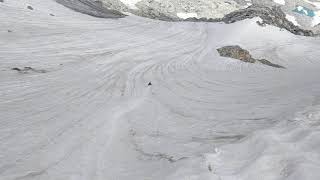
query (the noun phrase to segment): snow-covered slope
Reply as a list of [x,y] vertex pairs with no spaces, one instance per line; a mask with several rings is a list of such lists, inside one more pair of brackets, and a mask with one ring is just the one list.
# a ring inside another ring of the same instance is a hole
[[[189,179],[198,180],[318,180],[320,175],[319,117],[320,89],[319,69],[320,39],[295,35],[271,26],[261,27],[256,24],[257,19],[246,20],[231,24],[157,21],[134,16],[117,19],[105,19],[93,17],[73,11],[51,0],[4,0],[0,7],[0,180],[7,180],[185,180]],[[254,57],[268,59],[287,68],[278,69],[260,64],[250,64],[228,58],[220,57],[216,49],[228,45],[238,45],[250,51]]]

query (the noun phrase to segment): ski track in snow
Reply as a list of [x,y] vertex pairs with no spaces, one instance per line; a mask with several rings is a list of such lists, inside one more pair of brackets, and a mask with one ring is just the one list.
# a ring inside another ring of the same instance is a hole
[[[319,117],[320,84],[319,73],[320,39],[297,36],[270,26],[263,28],[256,24],[257,19],[247,20],[227,25],[219,23],[163,22],[132,16],[121,19],[99,19],[75,12],[50,0],[8,0],[0,4],[0,100],[0,180],[7,180],[149,180],[177,179],[248,180],[309,179],[318,180],[320,167]],[[268,59],[287,68],[278,69],[258,64],[248,64],[219,56],[215,49],[226,45],[240,45],[250,51],[254,57]],[[31,72],[23,74],[10,70],[15,67],[31,67],[48,71],[44,73]],[[35,10],[26,9],[30,4]],[[152,86],[147,86],[148,82],[152,82]]]

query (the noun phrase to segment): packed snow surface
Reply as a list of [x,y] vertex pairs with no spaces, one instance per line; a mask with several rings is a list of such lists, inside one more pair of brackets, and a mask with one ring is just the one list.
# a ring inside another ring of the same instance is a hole
[[[320,180],[320,174],[320,39],[295,35],[271,26],[262,27],[257,25],[257,19],[246,20],[231,24],[180,22],[164,22],[134,16],[118,19],[96,18],[70,10],[52,0],[6,0],[0,3],[0,172],[0,180],[303,180]],[[264,65],[247,63],[224,57],[220,57],[216,49],[228,45],[238,45],[248,50],[254,57],[265,58],[287,68],[279,69]]]

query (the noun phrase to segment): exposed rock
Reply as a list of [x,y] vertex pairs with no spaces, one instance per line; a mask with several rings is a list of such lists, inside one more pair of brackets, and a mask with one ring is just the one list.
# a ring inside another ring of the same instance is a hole
[[32,6],[28,6],[26,7],[30,10],[34,10]]
[[259,26],[264,27],[266,26],[266,23],[262,21],[263,22],[257,21],[256,22]]
[[212,172],[212,168],[210,163],[208,166],[208,170],[211,172]]
[[56,16],[54,14],[50,13],[49,15],[52,16]]
[[240,21],[246,19],[250,19],[256,17],[260,17],[263,21],[262,23],[273,25],[277,27],[285,29],[292,33],[297,35],[308,36],[314,36],[315,34],[310,30],[305,30],[293,24],[291,21],[287,20],[285,13],[281,10],[281,8],[277,6],[269,7],[257,5],[252,5],[245,9],[238,10],[231,13],[225,16],[222,20],[223,22],[228,23],[232,23],[238,21]]
[[223,22],[227,24],[233,23],[239,21],[246,19],[251,19],[255,17],[259,17],[263,20],[257,24],[264,26],[267,24],[271,25],[288,30],[290,32],[296,35],[307,36],[316,36],[318,35],[312,32],[314,31],[302,29],[298,26],[294,25],[291,21],[287,20],[285,13],[281,10],[281,8],[277,6],[269,7],[258,5],[253,5],[243,9],[237,10],[226,15],[222,18],[218,19],[213,19],[199,18],[201,19],[193,18],[189,18],[184,21],[201,22]]
[[[259,26],[264,26],[267,24],[275,26],[287,30],[295,35],[310,36],[317,36],[316,31],[307,30],[295,25],[285,17],[287,16],[282,10],[280,6],[273,6],[265,4],[255,4],[245,8],[243,2],[240,6],[230,2],[222,2],[225,4],[231,4],[225,7],[229,10],[225,11],[224,12],[222,7],[218,6],[218,9],[212,9],[213,12],[218,11],[215,13],[211,13],[207,12],[206,16],[201,15],[202,10],[196,12],[202,18],[197,18],[195,17],[184,19],[177,17],[177,11],[195,12],[196,9],[201,7],[186,10],[184,4],[189,4],[183,1],[179,2],[146,0],[143,0],[135,4],[136,9],[130,9],[120,1],[108,0],[56,0],[57,2],[78,12],[84,13],[95,17],[106,18],[118,18],[127,16],[120,12],[129,12],[136,15],[148,18],[174,22],[179,21],[204,22],[217,22],[232,23],[246,19],[250,19],[256,17],[260,17],[263,22],[257,22]],[[204,8],[211,8],[201,1],[192,3],[202,3]],[[237,1],[238,3],[243,1]]]
[[11,30],[7,30],[8,33],[11,33],[13,31]]
[[75,1],[65,0],[57,0],[55,1],[75,11],[85,14],[100,18],[119,18],[127,16],[120,12],[115,10],[109,9],[106,7],[105,7],[103,3],[99,1],[87,0],[79,0]]
[[179,19],[173,16],[172,17],[160,12],[155,9],[150,8],[146,8],[144,11],[138,12],[133,13],[139,16],[155,19],[164,21],[168,21],[172,22],[179,21]]
[[100,1],[105,5],[103,6],[107,7],[109,9],[118,10],[116,11],[123,12],[130,12],[130,9],[120,0],[97,0]]
[[15,70],[21,72],[19,71],[23,71],[19,68],[13,68],[10,70]]
[[250,63],[254,63],[257,61],[261,63],[272,67],[279,68],[286,68],[282,66],[277,64],[272,63],[269,61],[265,59],[257,59],[253,58],[249,52],[249,51],[246,50],[237,45],[233,46],[225,46],[221,48],[217,49],[218,53],[223,57],[227,57],[240,60],[244,62]]
[[24,67],[23,69],[15,67],[15,68],[10,69],[13,70],[20,72],[18,73],[22,73],[25,74],[31,72],[41,73],[45,73],[48,71],[44,70],[35,69],[31,67]]
[[0,2],[2,2],[3,4],[4,0],[0,0]]
[[139,9],[139,11],[132,11],[132,13],[138,15],[138,16],[147,17],[152,19],[156,19],[164,21],[171,21],[169,22],[179,21],[179,17],[178,19],[176,16],[169,13],[166,13],[162,7],[161,9],[161,5],[160,3],[156,1],[152,1],[151,3],[147,4],[141,3],[137,3],[136,5]]
[[[245,6],[248,3],[242,0],[227,1],[217,0],[218,1],[207,2],[203,0],[198,1],[194,0],[190,1],[184,0],[178,1],[160,0],[162,1],[148,0],[142,0],[133,5],[137,8],[131,8],[123,2],[119,0],[55,0],[59,3],[76,11],[96,17],[105,18],[116,18],[125,17],[126,15],[120,12],[128,12],[139,16],[166,21],[174,22],[179,21],[204,22],[217,22],[232,23],[246,19],[250,19],[256,17],[260,17],[263,22],[257,22],[259,26],[272,25],[287,30],[295,35],[310,36],[318,36],[319,33],[315,30],[314,31],[302,28],[306,26],[297,26],[287,19],[285,14],[280,6],[271,6],[275,3],[254,2],[250,7]],[[185,19],[180,18],[176,15],[179,11],[189,13],[189,12],[196,13],[200,18],[193,17]]]
[[276,64],[272,63],[269,61],[265,59],[258,59],[260,60],[256,60],[263,64],[274,67],[279,68],[284,68],[286,67]]
[[237,46],[227,46],[217,49],[218,53],[219,51],[220,56],[224,57],[228,57],[250,63],[254,63],[256,60],[252,58],[249,52],[249,51],[243,49],[239,46],[235,45]]

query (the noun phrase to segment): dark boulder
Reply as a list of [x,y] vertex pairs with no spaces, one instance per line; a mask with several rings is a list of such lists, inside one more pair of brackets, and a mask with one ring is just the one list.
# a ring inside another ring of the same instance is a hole
[[32,6],[28,6],[26,7],[30,10],[34,10]]

